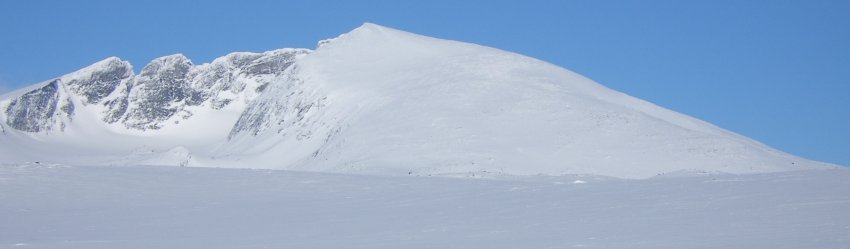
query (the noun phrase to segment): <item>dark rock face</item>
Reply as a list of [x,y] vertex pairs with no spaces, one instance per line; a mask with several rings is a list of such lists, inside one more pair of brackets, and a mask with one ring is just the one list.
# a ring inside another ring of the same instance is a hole
[[[239,78],[261,78],[265,76],[278,76],[284,73],[295,61],[297,56],[309,53],[309,50],[292,49],[272,51],[260,54],[256,53],[233,53],[219,59],[204,68],[199,68],[193,76],[193,85],[196,90],[197,99],[192,99],[200,102],[209,101],[213,109],[221,109],[232,102],[233,98],[229,96],[246,91],[247,83]],[[260,92],[264,89],[265,83],[250,90]]]
[[293,64],[297,55],[302,54],[307,52],[295,50],[296,51],[288,52],[278,53],[260,58],[245,67],[244,72],[249,75],[275,74],[283,72]]
[[68,80],[64,83],[68,86],[70,90],[82,97],[84,102],[90,104],[98,103],[104,98],[111,94],[119,85],[123,81],[133,76],[132,67],[128,62],[112,57],[91,66],[90,72]]
[[123,121],[129,127],[143,130],[161,128],[160,122],[168,119],[180,110],[178,103],[187,99],[192,95],[192,90],[189,85],[186,77],[193,64],[184,55],[174,55],[156,59],[144,68],[136,80],[129,97],[131,104]]
[[306,49],[282,49],[263,53],[233,53],[217,59],[212,63],[196,66],[186,57],[179,54],[157,58],[144,67],[138,75],[134,75],[132,65],[113,56],[53,81],[45,86],[22,95],[8,102],[4,110],[8,127],[21,131],[32,132],[50,131],[57,123],[61,129],[64,124],[55,120],[57,113],[64,113],[69,121],[81,108],[73,106],[72,98],[84,106],[101,105],[101,121],[112,124],[121,123],[127,128],[139,130],[158,130],[169,122],[179,123],[180,119],[187,119],[194,115],[189,107],[209,108],[216,110],[223,109],[237,100],[247,103],[271,85],[281,80],[285,73],[295,62],[298,56],[312,52]]
[[103,103],[108,109],[104,113],[103,121],[109,123],[115,123],[120,121],[124,116],[129,106],[129,97],[130,91],[133,86],[133,82],[128,82],[121,88],[116,91],[120,91],[118,96],[116,98],[108,100]]
[[239,69],[244,67],[263,55],[256,53],[232,53],[198,69],[193,71],[192,80],[193,88],[198,90],[193,92],[190,105],[196,105],[208,100],[210,100],[212,109],[220,109],[228,105],[233,100],[220,95],[236,94],[243,91],[246,86],[238,81],[239,73]]
[[59,90],[60,80],[57,79],[42,87],[23,94],[19,97],[12,100],[5,110],[6,117],[6,124],[10,127],[18,130],[30,132],[37,132],[49,130],[54,122],[58,110],[71,116],[74,109],[73,104],[67,103],[59,110]]
[[311,137],[311,130],[303,129],[316,121],[307,117],[309,113],[317,111],[325,106],[326,97],[320,96],[311,91],[305,91],[305,81],[297,77],[298,67],[288,70],[271,86],[265,89],[262,95],[257,98],[242,113],[228,135],[228,140],[244,134],[256,136],[268,130],[281,134],[289,133],[299,140]]

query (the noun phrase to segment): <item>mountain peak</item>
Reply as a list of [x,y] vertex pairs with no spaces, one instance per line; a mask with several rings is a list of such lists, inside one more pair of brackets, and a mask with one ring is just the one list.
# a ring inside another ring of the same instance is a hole
[[84,103],[96,103],[114,91],[121,82],[133,76],[133,69],[131,64],[127,61],[122,60],[118,57],[112,56],[97,62],[87,67],[61,77],[61,81],[70,88],[70,90],[78,95],[83,97]]
[[118,57],[114,56],[111,56],[96,62],[89,66],[90,67],[104,66],[111,65],[120,65],[129,64],[129,62],[123,60]]
[[425,38],[423,36],[408,32],[387,27],[372,23],[367,22],[348,32],[333,38],[322,40],[318,42],[317,48],[322,48],[329,44],[348,43],[356,43],[358,44],[363,43],[367,44],[375,42],[396,42],[415,37]]
[[163,56],[156,58],[151,61],[151,64],[156,63],[187,63],[191,64],[191,60],[183,54],[181,53],[177,53],[175,54]]
[[140,76],[146,77],[149,76],[163,73],[160,71],[178,71],[177,74],[185,74],[193,64],[185,55],[179,53],[171,55],[159,57],[154,59],[143,68],[140,74]]
[[425,36],[420,35],[401,30],[379,25],[377,24],[367,22],[345,34],[345,36],[359,37],[363,38],[366,37],[370,37],[376,39],[381,38],[385,39],[390,38],[398,39],[399,38],[403,38],[418,37],[425,38]]
[[132,72],[132,65],[127,61],[123,60],[118,57],[114,56],[110,56],[83,68],[66,75],[62,77],[66,79],[62,80],[66,82],[68,78],[76,77],[80,77],[92,74],[93,72],[113,69],[116,68],[124,68],[128,69]]
[[[92,145],[83,140],[53,145],[26,140],[0,140],[0,149],[30,142],[33,148],[55,148],[56,160],[66,163],[170,164],[171,159],[178,165],[222,167],[252,167],[300,170],[388,174],[447,175],[482,174],[530,175],[594,174],[630,178],[643,178],[680,171],[751,173],[813,168],[824,165],[789,155],[723,129],[615,91],[565,69],[532,58],[484,46],[423,36],[367,22],[345,34],[320,42],[319,50],[284,49],[258,53],[234,53],[197,67],[181,53],[154,59],[135,76],[127,63],[113,56],[48,86],[0,102],[0,119],[13,129],[23,132],[58,131],[68,123],[67,134],[107,126],[108,132],[97,140],[121,142]],[[93,157],[82,158],[61,154],[71,144],[90,147]],[[28,154],[0,154],[2,160],[45,160],[41,149]],[[82,105],[74,106],[80,96],[86,96]],[[113,159],[130,151],[145,151]],[[112,159],[99,158],[98,152]]]
[[362,25],[356,28],[349,32],[350,33],[354,33],[381,32],[390,28],[385,27],[380,25],[368,22],[364,22]]

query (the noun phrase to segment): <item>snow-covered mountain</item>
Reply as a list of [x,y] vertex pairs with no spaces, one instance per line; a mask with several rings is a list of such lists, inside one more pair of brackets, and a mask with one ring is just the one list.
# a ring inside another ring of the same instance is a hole
[[321,41],[316,49],[283,49],[261,53],[233,53],[199,66],[180,54],[155,59],[135,75],[131,63],[112,57],[75,72],[0,97],[0,154],[2,162],[48,161],[70,164],[122,165],[140,164],[284,169],[377,174],[460,175],[596,174],[636,179],[681,171],[749,173],[821,168],[829,165],[792,156],[692,117],[680,114],[610,89],[563,68],[525,56],[473,44],[430,38],[368,23],[337,38]]

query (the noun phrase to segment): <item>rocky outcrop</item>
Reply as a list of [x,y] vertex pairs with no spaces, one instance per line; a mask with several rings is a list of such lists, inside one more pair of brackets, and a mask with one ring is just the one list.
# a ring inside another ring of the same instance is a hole
[[133,74],[133,69],[129,62],[123,61],[116,57],[111,57],[62,78],[65,85],[67,85],[69,90],[81,97],[83,103],[90,104],[96,104],[114,92],[119,85],[132,78]]
[[297,68],[292,68],[278,79],[278,83],[265,89],[263,94],[254,101],[243,112],[231,130],[228,138],[232,139],[241,134],[256,136],[265,131],[269,130],[278,133],[289,133],[297,139],[309,137],[312,132],[307,127],[316,120],[308,119],[308,114],[313,113],[325,106],[326,97],[317,95],[315,91],[310,91],[310,87],[306,86],[304,80],[297,77]]
[[142,69],[141,73],[137,76],[128,97],[128,108],[122,120],[127,127],[143,130],[161,128],[162,122],[167,120],[180,111],[185,104],[193,102],[193,89],[188,85],[187,75],[192,66],[191,60],[180,54],[158,58],[153,61]]
[[38,132],[50,130],[58,125],[59,129],[64,128],[64,124],[61,119],[62,114],[68,117],[72,116],[75,108],[73,104],[66,99],[60,98],[60,79],[55,79],[44,86],[27,92],[16,98],[11,100],[4,110],[6,117],[6,124],[10,127],[21,131],[32,132]]
[[[196,65],[180,53],[155,59],[143,68],[139,75],[134,75],[132,65],[114,56],[87,67],[53,80],[43,87],[26,93],[8,102],[5,106],[6,122],[10,128],[27,132],[42,132],[64,127],[64,123],[57,122],[55,115],[60,112],[69,119],[75,114],[72,98],[84,105],[99,105],[101,121],[111,124],[120,124],[129,129],[138,130],[156,130],[170,124],[175,124],[194,115],[190,107],[208,108],[214,110],[220,110],[237,101],[242,101],[245,105],[256,97],[293,65],[298,57],[312,51],[305,49],[281,49],[262,53],[238,52],[219,58],[208,64]],[[60,100],[59,91],[64,88],[68,90],[66,99]]]

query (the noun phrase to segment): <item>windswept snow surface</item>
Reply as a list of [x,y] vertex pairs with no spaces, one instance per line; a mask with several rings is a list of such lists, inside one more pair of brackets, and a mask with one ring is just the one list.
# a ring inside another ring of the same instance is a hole
[[32,164],[0,166],[0,248],[122,248],[129,249],[186,248],[595,248],[848,248],[850,241],[850,170],[842,169],[739,175],[710,175],[632,180],[589,176],[525,177],[507,177],[496,179],[470,179],[414,176],[371,176],[264,170],[175,167],[76,167],[56,165]]
[[0,98],[0,162],[23,163],[36,161],[80,165],[170,165],[212,167],[242,167],[388,175],[537,175],[592,174],[628,178],[644,178],[681,171],[727,173],[757,173],[832,167],[790,155],[699,120],[654,105],[607,88],[577,74],[542,61],[509,52],[468,43],[431,38],[368,23],[336,38],[322,41],[317,49],[284,49],[261,53],[234,53],[203,65],[194,65],[183,55],[164,56],[148,64],[139,75],[132,75],[130,64],[113,57],[52,82],[54,87],[31,94],[40,84]]

